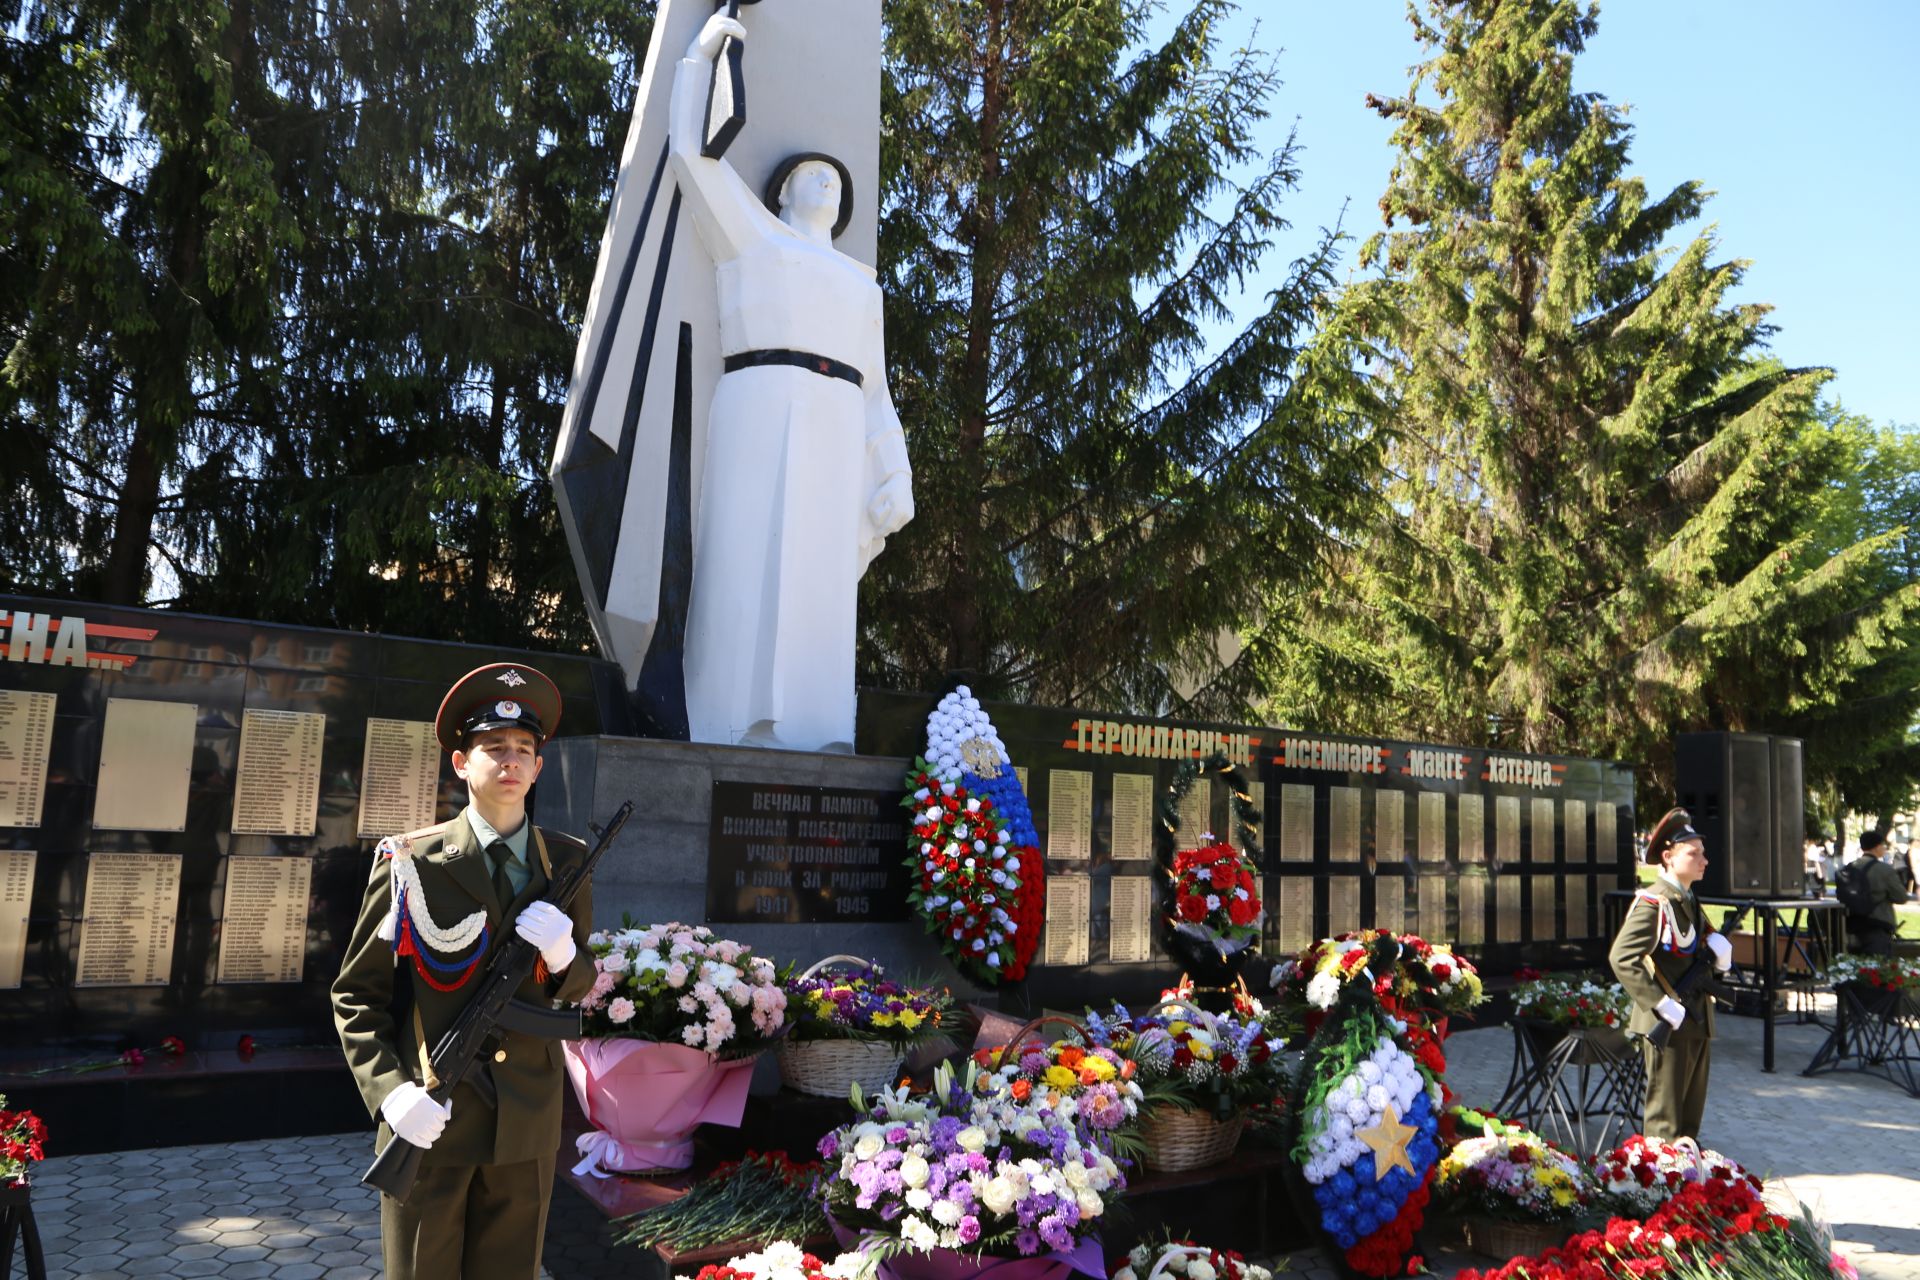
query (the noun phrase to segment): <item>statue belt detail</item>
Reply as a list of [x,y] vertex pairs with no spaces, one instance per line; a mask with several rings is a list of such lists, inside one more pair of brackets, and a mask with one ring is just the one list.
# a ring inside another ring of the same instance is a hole
[[724,360],[724,371],[730,373],[753,367],[776,365],[786,365],[805,369],[829,377],[840,379],[859,387],[863,386],[863,376],[859,370],[848,364],[825,356],[789,349],[757,349],[726,356]]

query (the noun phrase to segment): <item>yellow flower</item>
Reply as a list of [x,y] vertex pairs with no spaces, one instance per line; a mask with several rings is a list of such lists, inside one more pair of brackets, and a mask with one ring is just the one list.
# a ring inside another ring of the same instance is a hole
[[901,1011],[898,1016],[898,1023],[910,1031],[916,1029],[926,1016],[924,1012],[908,1008]]
[[1169,1023],[1167,1030],[1171,1034],[1176,1036],[1189,1028],[1190,1024],[1183,1020],[1176,1020]]
[[1094,1056],[1090,1056],[1083,1060],[1082,1070],[1091,1072],[1097,1081],[1104,1082],[1112,1079],[1117,1073],[1117,1069],[1114,1064],[1104,1058]]
[[873,1014],[873,1024],[878,1027],[889,1027],[895,1024],[896,1020],[895,1015],[883,1011]]
[[1043,1075],[1043,1079],[1048,1085],[1061,1090],[1069,1090],[1075,1087],[1077,1083],[1077,1076],[1071,1069],[1058,1065],[1047,1068]]
[[1188,1047],[1196,1059],[1212,1061],[1214,1057],[1213,1045],[1199,1038],[1195,1038],[1188,1042]]

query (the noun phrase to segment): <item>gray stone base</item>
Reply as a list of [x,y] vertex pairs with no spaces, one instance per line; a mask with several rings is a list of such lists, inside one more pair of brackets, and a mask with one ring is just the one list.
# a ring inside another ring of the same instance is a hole
[[[635,814],[594,875],[594,915],[599,928],[618,926],[624,912],[640,925],[663,922],[706,923],[709,822],[715,780],[898,790],[909,762],[901,758],[840,755],[603,736],[556,739],[548,748],[535,802],[536,822],[590,839],[588,821],[604,822],[625,799],[634,800]],[[719,933],[746,943],[777,964],[805,966],[827,955],[846,953],[876,960],[896,978],[921,978],[951,988],[957,1000],[980,998],[981,992],[958,975],[917,920],[892,924],[727,924],[714,926]]]

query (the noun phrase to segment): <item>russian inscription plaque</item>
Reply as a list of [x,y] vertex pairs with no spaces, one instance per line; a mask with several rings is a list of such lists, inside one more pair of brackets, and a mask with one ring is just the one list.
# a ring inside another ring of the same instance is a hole
[[716,780],[713,785],[708,864],[707,921],[714,923],[802,923],[893,922],[908,920],[907,815],[894,791]]

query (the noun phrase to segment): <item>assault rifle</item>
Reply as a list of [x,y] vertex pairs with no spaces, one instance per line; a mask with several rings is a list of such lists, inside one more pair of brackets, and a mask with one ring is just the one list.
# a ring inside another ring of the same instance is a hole
[[[431,1053],[432,1099],[444,1105],[460,1083],[470,1083],[490,1107],[497,1104],[495,1084],[485,1064],[505,1032],[564,1039],[579,1038],[583,1029],[579,1009],[555,1009],[517,1000],[514,995],[533,972],[539,951],[519,936],[511,934],[496,951],[480,976],[473,997]],[[423,1150],[395,1134],[363,1176],[362,1183],[403,1202],[409,1197],[419,1171]],[[603,829],[589,824],[598,839],[579,866],[550,887],[545,899],[564,911],[587,883],[594,866],[611,845],[635,808],[631,800],[623,803]]]
[[[1670,985],[1653,969],[1655,978],[1670,997],[1684,1005],[1686,997],[1704,989],[1720,995],[1722,989],[1714,979],[1714,957],[1703,936],[1691,963],[1676,982]],[[1655,1023],[1646,1039],[1657,1048],[1665,1048],[1675,1029],[1664,1019],[1656,1016]],[[1716,931],[1725,932],[1734,928],[1751,906],[1742,906],[1727,912]]]

